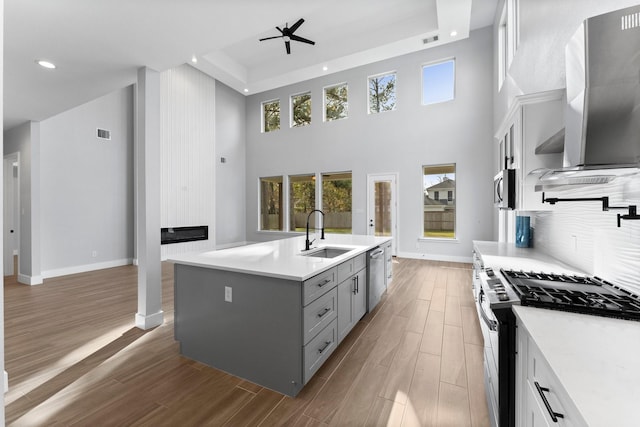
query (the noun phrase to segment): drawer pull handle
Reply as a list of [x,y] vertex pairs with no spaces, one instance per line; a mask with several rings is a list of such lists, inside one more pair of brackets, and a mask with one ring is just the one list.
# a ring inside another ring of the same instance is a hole
[[322,287],[331,282],[331,279],[327,279],[329,278],[326,279],[322,282],[317,285],[318,287]]
[[332,310],[331,309],[327,307],[320,313],[317,314],[318,318],[322,318],[323,317],[328,313]]
[[325,341],[325,345],[322,348],[318,349],[318,353],[321,354],[332,344],[332,341]]
[[541,387],[540,385],[536,380],[534,383],[538,392],[540,395],[547,410],[548,411],[553,422],[558,422],[558,418],[564,418],[563,414],[555,412],[552,408],[544,393],[545,392],[549,392],[549,388]]
[[357,276],[353,276],[355,277],[352,277],[353,287],[353,293],[354,295],[358,293],[357,284]]

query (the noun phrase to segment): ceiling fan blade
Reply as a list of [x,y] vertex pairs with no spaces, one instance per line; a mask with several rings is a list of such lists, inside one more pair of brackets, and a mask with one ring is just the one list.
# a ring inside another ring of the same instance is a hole
[[290,47],[290,43],[289,41],[285,41],[285,43],[287,54],[290,54],[291,52]]
[[284,36],[271,36],[273,37],[268,37],[259,39],[259,41],[262,41],[272,39],[281,38]]
[[291,33],[295,32],[300,25],[302,25],[303,22],[304,24],[304,19],[301,18],[293,25],[289,28],[290,32]]
[[284,35],[284,33],[282,29],[280,27],[276,26],[275,28],[282,34]]
[[301,42],[306,43],[313,45],[315,45],[315,42],[302,37],[301,37],[294,35],[289,35],[290,39],[293,40]]

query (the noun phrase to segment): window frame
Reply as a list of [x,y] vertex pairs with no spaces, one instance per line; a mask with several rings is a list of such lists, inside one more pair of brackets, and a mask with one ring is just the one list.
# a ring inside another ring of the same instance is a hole
[[314,200],[313,199],[314,205],[313,209],[317,209],[318,204],[318,181],[319,181],[317,173],[308,173],[304,174],[296,174],[287,176],[287,197],[286,195],[288,211],[287,230],[285,231],[300,233],[296,229],[291,227],[293,221],[295,221],[295,213],[292,206],[293,200],[291,189],[292,183],[295,182],[296,178],[305,177],[311,177],[311,180],[314,181],[314,190],[313,194]]
[[[279,98],[275,98],[273,99],[261,102],[261,109],[260,107],[261,115],[261,133],[269,133],[274,132],[281,129],[282,119],[282,105]],[[265,117],[265,105],[275,103],[276,101],[278,104],[279,112],[278,127],[275,129],[267,131],[265,128],[266,124]]]
[[[456,88],[457,90],[456,77],[456,59],[457,58],[453,57],[443,59],[422,64],[420,69],[421,91],[421,106],[428,106],[440,104],[453,101],[456,99]],[[451,98],[449,99],[426,103],[424,98],[425,90],[425,80],[424,71],[426,68],[436,66],[442,64],[449,63],[450,61],[453,65],[452,74],[452,91]]]
[[[349,170],[348,171],[326,172],[321,172],[319,175],[320,180],[319,191],[318,209],[322,210],[326,216],[330,212],[326,212],[324,204],[324,190],[325,176],[342,175],[348,174],[350,178],[351,184],[351,203],[350,201],[351,208],[350,212],[351,216],[351,222],[348,233],[336,233],[339,234],[353,234],[353,171]],[[324,222],[323,225],[324,228]]]
[[[301,92],[290,95],[289,100],[290,119],[289,124],[291,129],[296,128],[303,128],[311,125],[312,121],[312,91],[310,90]],[[293,101],[295,97],[298,97],[309,94],[309,123],[299,125],[295,124],[294,119],[295,114]]]
[[[349,100],[348,102],[349,92],[348,83],[346,82],[339,83],[323,87],[323,122],[327,123],[328,122],[338,121],[343,120],[348,118],[349,108]],[[345,86],[347,93],[347,98],[345,103],[346,105],[345,112],[346,110],[346,115],[343,117],[335,119],[327,120],[327,98],[326,93],[328,88],[329,89],[340,87],[341,86]]]
[[[286,232],[286,227],[285,208],[287,201],[287,197],[285,191],[285,175],[272,175],[270,176],[266,176],[258,177],[258,231],[263,232]],[[279,222],[281,225],[280,229],[275,229],[263,228],[263,223],[262,219],[264,215],[262,211],[262,186],[263,180],[277,179],[280,178],[279,201]]]
[[[396,70],[389,71],[380,73],[367,76],[366,82],[367,110],[367,114],[368,116],[387,112],[396,111],[398,108],[397,92],[398,80],[398,74]],[[392,109],[388,110],[374,111],[373,113],[371,110],[370,83],[370,79],[386,76],[388,75],[394,75],[395,82],[394,95],[394,105]]]
[[[421,203],[423,212],[422,213],[422,222],[420,236],[418,240],[422,241],[437,242],[459,242],[458,237],[458,215],[457,196],[454,196],[453,193],[457,193],[458,186],[457,177],[457,163],[453,162],[449,163],[443,163],[427,165],[422,165],[421,170],[422,190],[421,195],[422,199]],[[439,198],[439,201],[446,201],[447,203],[443,205],[450,208],[453,207],[453,233],[452,237],[434,236],[426,236],[425,223],[425,205],[424,200],[426,191],[428,187],[425,187],[425,171],[430,168],[434,169],[439,168],[444,169],[448,167],[453,167],[453,172],[444,172],[428,174],[429,175],[442,175],[453,174],[454,188],[453,186],[452,194],[453,204],[449,204],[450,201],[447,193],[447,199]]]

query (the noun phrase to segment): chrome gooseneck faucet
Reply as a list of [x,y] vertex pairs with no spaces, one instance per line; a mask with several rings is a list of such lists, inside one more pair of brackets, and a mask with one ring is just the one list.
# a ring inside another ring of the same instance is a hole
[[309,250],[311,246],[311,244],[315,239],[312,241],[309,240],[309,221],[311,216],[314,212],[318,212],[323,215],[322,216],[322,222],[321,235],[320,239],[324,240],[325,236],[324,235],[324,212],[318,209],[313,209],[308,215],[306,223],[306,233],[305,250]]

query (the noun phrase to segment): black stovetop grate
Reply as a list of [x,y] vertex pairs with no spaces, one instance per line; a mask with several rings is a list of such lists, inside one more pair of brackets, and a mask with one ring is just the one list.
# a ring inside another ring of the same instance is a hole
[[589,314],[626,319],[640,320],[640,297],[597,277],[564,275],[508,270],[502,269],[502,273],[519,297],[521,305],[538,307]]

